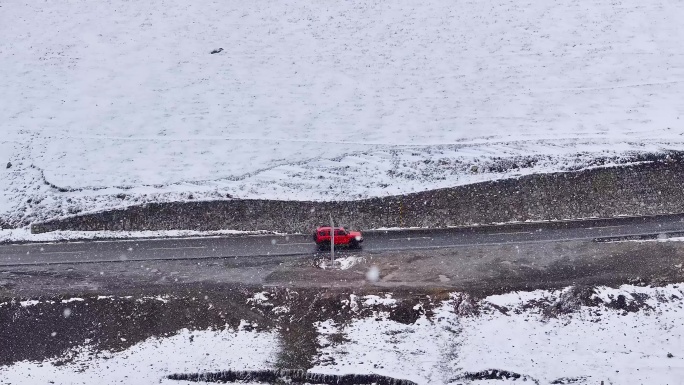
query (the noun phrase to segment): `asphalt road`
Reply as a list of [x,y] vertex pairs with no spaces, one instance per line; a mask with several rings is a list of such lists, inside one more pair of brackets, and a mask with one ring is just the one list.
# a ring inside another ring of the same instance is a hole
[[[135,261],[205,259],[281,256],[298,256],[318,253],[310,235],[292,235],[286,236],[260,235],[256,236],[243,236],[102,241],[8,245],[0,246],[0,266],[14,266]],[[362,250],[369,253],[391,251],[438,249],[523,243],[544,243],[573,240],[608,240],[635,237],[655,236],[659,234],[684,235],[684,215],[610,219],[553,223],[523,224],[457,229],[423,230],[397,230],[366,232]]]

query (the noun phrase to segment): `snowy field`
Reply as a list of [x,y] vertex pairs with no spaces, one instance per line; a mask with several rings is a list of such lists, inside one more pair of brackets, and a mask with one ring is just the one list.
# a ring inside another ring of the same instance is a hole
[[[413,323],[405,324],[389,319],[388,314],[397,301],[390,296],[352,296],[343,302],[342,312],[348,316],[343,324],[328,319],[317,323],[319,349],[311,372],[334,374],[378,374],[412,381],[418,384],[517,384],[522,382],[537,384],[650,384],[679,384],[684,373],[684,357],[680,348],[684,342],[683,308],[684,298],[683,285],[672,285],[656,288],[625,285],[617,289],[599,287],[582,296],[571,288],[554,291],[517,292],[489,297],[476,302],[457,292]],[[23,383],[29,376],[36,383],[93,383],[109,384],[137,380],[141,383],[178,383],[163,378],[172,373],[193,373],[213,371],[273,369],[275,357],[281,347],[276,332],[247,331],[241,326],[235,329],[196,331],[183,330],[168,338],[150,338],[123,351],[114,353],[92,351],[87,345],[68,353],[69,362],[58,364],[59,358],[43,362],[22,361],[0,368],[0,384]],[[258,294],[253,297],[262,305],[269,300],[268,295]],[[37,301],[20,303],[29,310]],[[371,316],[354,316],[370,308]],[[488,381],[485,377],[496,374],[500,379]]]
[[675,0],[582,2],[559,0],[449,2],[433,0],[314,2],[171,0],[145,2],[118,0],[16,1],[0,0],[0,123],[0,224],[25,225],[31,221],[145,202],[198,199],[267,198],[306,200],[354,199],[423,190],[533,173],[559,171],[592,166],[594,158],[607,158],[608,165],[623,161],[634,153],[684,149],[683,123],[684,65],[684,3]]

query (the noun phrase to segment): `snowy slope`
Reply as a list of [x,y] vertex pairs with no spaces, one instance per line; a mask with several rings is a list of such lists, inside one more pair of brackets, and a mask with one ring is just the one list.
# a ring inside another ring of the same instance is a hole
[[[330,200],[403,193],[528,173],[556,171],[586,166],[596,156],[621,158],[633,151],[683,150],[684,34],[684,2],[669,0],[577,3],[569,0],[447,2],[433,0],[310,2],[170,0],[146,2],[73,0],[49,2],[0,0],[0,130],[0,214],[13,223],[147,201],[237,197]],[[530,155],[538,162],[523,170],[487,172],[471,166]]]
[[91,351],[87,346],[70,354],[74,356],[74,362],[59,368],[58,360],[47,360],[44,365],[25,361],[9,367],[0,367],[0,384],[39,384],[43,383],[72,384],[80,383],[85,384],[150,384],[154,383],[188,385],[192,383],[167,380],[163,376],[180,371],[205,371],[220,370],[226,367],[243,367],[247,369],[256,369],[272,366],[278,345],[277,336],[272,333],[260,333],[227,329],[216,331],[190,331],[186,329],[169,338],[151,338],[123,352],[107,352]]
[[[595,307],[579,306],[554,318],[544,314],[544,305],[555,304],[568,289],[553,291],[517,292],[489,297],[475,304],[479,314],[463,316],[455,315],[454,308],[458,301],[445,301],[430,320],[423,317],[413,324],[407,325],[388,320],[381,310],[372,317],[360,319],[345,325],[338,325],[333,322],[322,323],[319,327],[323,363],[311,371],[336,374],[351,373],[373,373],[409,379],[420,384],[517,384],[521,382],[541,384],[629,384],[679,384],[684,373],[684,358],[679,355],[684,337],[684,327],[681,322],[683,293],[680,285],[652,288],[625,285],[617,289],[597,287],[595,296],[605,303]],[[626,311],[614,308],[618,295],[624,295],[628,305],[646,297],[640,311]],[[519,375],[519,379],[490,381],[474,378],[474,374],[495,372]],[[347,339],[341,343],[332,343],[329,336],[340,333]]]
[[556,301],[564,291],[549,292],[517,293],[489,298],[492,302],[508,307],[512,313],[506,314],[492,309],[476,318],[470,318],[463,322],[464,353],[459,363],[466,371],[475,372],[490,368],[499,368],[527,375],[545,384],[557,379],[566,379],[562,383],[595,384],[603,381],[607,384],[678,384],[684,374],[684,357],[675,352],[680,351],[684,337],[684,328],[681,322],[683,293],[681,285],[671,285],[661,288],[650,288],[625,285],[618,289],[599,288],[596,295],[607,303],[614,302],[620,295],[624,295],[628,304],[642,297],[648,298],[639,311],[626,311],[604,306],[593,308],[583,306],[568,314],[561,315],[556,318],[545,319],[538,308],[531,307],[529,303],[539,299]]
[[[684,359],[681,348],[684,338],[682,285],[647,287],[624,285],[619,288],[597,287],[586,300],[596,302],[591,305],[572,302],[580,297],[567,297],[573,288],[551,291],[517,292],[493,296],[470,304],[472,312],[465,311],[463,293],[453,293],[451,299],[438,304],[429,317],[424,315],[411,323],[402,323],[392,320],[389,313],[397,301],[389,297],[351,295],[340,312],[347,319],[340,324],[330,319],[316,323],[319,348],[310,372],[332,374],[376,374],[413,381],[418,384],[582,384],[680,384],[684,371]],[[279,351],[284,348],[279,339],[278,331],[262,332],[226,328],[219,330],[182,330],[170,337],[150,338],[121,352],[100,352],[86,344],[64,355],[70,358],[66,364],[58,365],[62,356],[39,362],[23,361],[0,367],[0,384],[17,384],[29,377],[36,383],[90,383],[111,384],[129,381],[140,383],[187,384],[166,380],[164,376],[174,373],[197,373],[227,370],[253,370],[274,369]],[[558,309],[560,302],[566,308],[558,314],[549,315],[549,309]],[[267,300],[265,294],[254,294],[254,302]],[[39,300],[20,302],[29,310]],[[497,373],[502,379],[487,381],[487,374]],[[360,315],[371,308],[372,314]],[[288,307],[279,307],[287,315]]]

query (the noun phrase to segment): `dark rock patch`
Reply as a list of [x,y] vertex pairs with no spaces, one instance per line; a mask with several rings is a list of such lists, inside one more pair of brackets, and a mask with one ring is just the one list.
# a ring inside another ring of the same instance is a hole
[[539,384],[539,381],[529,376],[505,370],[495,369],[490,369],[477,372],[471,372],[465,373],[453,379],[451,382],[455,381],[464,380],[468,381],[489,380],[509,380],[518,381],[516,380],[525,381],[530,381],[535,384]]
[[477,300],[473,297],[467,294],[463,293],[459,293],[454,300],[455,313],[461,316],[476,316],[480,314],[480,311]]
[[231,371],[233,370],[207,373],[185,373],[169,375],[167,378],[173,380],[199,382],[240,383],[245,382],[257,382],[271,384],[281,384],[285,383],[304,384],[357,385],[373,384],[382,385],[417,385],[416,383],[408,380],[392,378],[375,374],[361,375],[352,374],[348,375],[336,375],[311,373],[307,371],[298,370],[277,369],[279,370],[241,371]]
[[629,300],[625,295],[621,294],[615,298],[611,298],[611,302],[607,303],[606,307],[617,310],[620,310],[633,313],[643,309],[653,310],[651,306],[645,303],[645,301],[647,298],[644,294],[636,295],[630,295],[631,298]]
[[584,306],[597,306],[602,302],[595,297],[595,289],[592,287],[574,286],[565,291],[555,303],[545,308],[544,315],[551,317],[555,317],[564,314],[574,313]]
[[550,384],[555,385],[567,385],[574,384],[587,381],[588,377],[584,376],[579,376],[581,377],[565,377],[557,379],[551,382]]

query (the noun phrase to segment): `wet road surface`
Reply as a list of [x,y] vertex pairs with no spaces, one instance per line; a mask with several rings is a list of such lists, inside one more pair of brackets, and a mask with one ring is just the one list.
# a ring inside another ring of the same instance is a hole
[[[0,246],[0,266],[21,266],[136,261],[210,259],[249,257],[297,256],[315,254],[316,248],[310,235],[260,235],[254,236],[207,237],[198,238],[96,241],[10,245]],[[626,218],[550,223],[518,224],[457,229],[421,230],[394,230],[365,232],[363,251],[367,253],[455,248],[476,246],[545,243],[576,240],[582,241],[618,239],[624,237],[656,236],[660,234],[679,235],[684,234],[684,215],[673,215],[637,218]]]

